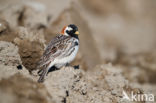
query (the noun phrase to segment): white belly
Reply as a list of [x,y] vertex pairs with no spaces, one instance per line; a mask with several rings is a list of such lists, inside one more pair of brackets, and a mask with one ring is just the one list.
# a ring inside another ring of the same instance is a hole
[[73,58],[75,58],[79,48],[79,46],[76,46],[74,51],[72,52],[70,56],[65,57],[61,59],[55,59],[54,61],[54,65],[59,68],[60,68],[68,63],[69,63],[75,59]]

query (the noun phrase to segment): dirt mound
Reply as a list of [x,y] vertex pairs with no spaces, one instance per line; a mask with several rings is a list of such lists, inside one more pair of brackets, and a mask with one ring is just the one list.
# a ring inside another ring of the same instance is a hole
[[[156,82],[155,77],[156,71],[155,32],[156,34],[155,27],[156,23],[154,22],[156,15],[154,10],[156,2],[141,0],[135,2],[122,0],[118,1],[88,0],[75,1],[71,0],[67,0],[64,2],[57,0],[38,0],[41,2],[37,2],[33,0],[29,1],[13,0],[8,0],[4,1],[0,1],[0,103],[29,103],[97,103],[126,103],[132,101],[121,101],[125,92],[129,97],[133,91],[134,94],[144,94],[144,93],[156,95]],[[43,53],[45,48],[48,43],[56,34],[60,33],[61,29],[68,24],[74,24],[78,26],[80,34],[79,36],[80,40],[80,49],[76,58],[71,65],[80,65],[80,69],[75,69],[71,66],[62,67],[58,70],[48,73],[43,83],[38,83],[37,81],[39,77],[37,74],[38,71],[36,67],[39,59]],[[144,103],[144,101],[140,102]]]

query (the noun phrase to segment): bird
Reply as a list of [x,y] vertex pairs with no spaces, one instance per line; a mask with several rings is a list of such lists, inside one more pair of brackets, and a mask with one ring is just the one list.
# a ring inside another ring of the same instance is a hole
[[54,69],[60,68],[64,66],[70,65],[68,64],[73,61],[76,56],[77,53],[79,49],[79,34],[78,27],[74,24],[69,24],[62,29],[61,33],[60,33],[51,40],[47,46],[45,50],[38,63],[37,69],[42,67],[38,73],[40,77],[39,76],[38,82],[40,83],[44,82],[45,77],[50,69],[51,68],[56,68]]

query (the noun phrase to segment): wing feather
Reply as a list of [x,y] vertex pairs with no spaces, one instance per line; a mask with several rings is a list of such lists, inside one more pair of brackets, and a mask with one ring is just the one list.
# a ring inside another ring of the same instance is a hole
[[58,56],[60,55],[60,54],[63,50],[64,48],[65,50],[65,46],[66,45],[62,44],[71,38],[69,36],[61,35],[57,35],[56,37],[52,39],[46,48],[44,53],[43,54],[43,55],[40,59],[38,63],[38,67],[41,67],[47,64],[52,61]]

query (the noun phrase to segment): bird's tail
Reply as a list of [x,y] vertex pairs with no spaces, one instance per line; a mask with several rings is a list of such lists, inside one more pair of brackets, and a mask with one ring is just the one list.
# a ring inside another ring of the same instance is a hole
[[48,70],[47,68],[46,68],[42,70],[39,78],[38,81],[40,83],[44,82],[44,79],[47,74]]

